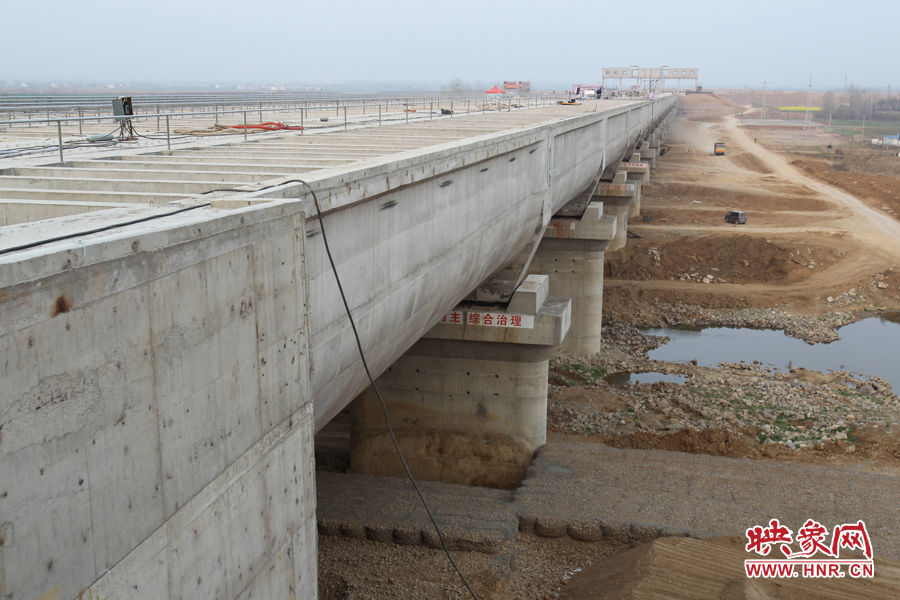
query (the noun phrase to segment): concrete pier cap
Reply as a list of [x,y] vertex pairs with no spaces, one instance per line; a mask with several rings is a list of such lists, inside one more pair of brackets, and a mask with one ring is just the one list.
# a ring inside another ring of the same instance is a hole
[[[549,276],[528,275],[507,306],[468,302],[458,305],[376,380],[389,413],[397,440],[414,477],[428,480],[511,489],[520,484],[536,449],[546,442],[547,391],[549,358],[571,327],[571,299],[549,296]],[[386,427],[380,403],[371,388],[360,394],[351,405],[351,468],[354,472],[399,477],[405,474]]]
[[625,183],[628,174],[621,170],[616,176],[622,183],[614,183],[600,182],[594,192],[594,198],[602,199],[603,213],[616,218],[615,236],[606,249],[611,252],[622,248],[626,245],[627,228],[630,206],[635,200],[636,190],[640,187],[640,182],[633,182]]

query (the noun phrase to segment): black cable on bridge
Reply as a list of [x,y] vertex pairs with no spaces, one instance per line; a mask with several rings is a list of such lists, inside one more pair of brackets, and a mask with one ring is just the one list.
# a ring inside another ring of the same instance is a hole
[[398,443],[390,422],[385,402],[369,369],[359,335],[334,262],[327,239],[322,215],[316,194],[308,183],[299,179],[293,179],[276,185],[280,186],[290,183],[299,183],[305,186],[312,195],[322,233],[327,256],[339,290],[344,307],[352,328],[358,350],[366,373],[373,389],[381,404],[386,424],[396,450],[408,477],[419,497],[437,533],[444,551],[450,562],[474,600],[478,600],[477,596],[452,556],[434,516],[407,464]]

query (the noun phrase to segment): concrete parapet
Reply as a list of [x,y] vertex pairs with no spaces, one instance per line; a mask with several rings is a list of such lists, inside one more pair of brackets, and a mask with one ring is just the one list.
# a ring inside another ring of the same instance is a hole
[[[564,338],[571,321],[571,301],[567,298],[549,297],[534,315],[512,314],[498,306],[459,305],[377,379],[390,416],[396,436],[413,475],[420,479],[512,489],[523,479],[534,451],[546,441],[546,410],[549,355]],[[370,387],[351,404],[351,469],[357,473],[398,476],[404,473],[384,423],[381,404]]]

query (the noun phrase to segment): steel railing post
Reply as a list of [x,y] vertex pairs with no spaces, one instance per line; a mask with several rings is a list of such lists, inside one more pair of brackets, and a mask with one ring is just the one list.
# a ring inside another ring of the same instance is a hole
[[244,140],[247,141],[247,113],[246,109],[243,113],[244,123]]
[[83,108],[79,107],[79,135],[83,135],[83,123],[80,119],[83,118]]
[[166,123],[167,145],[167,149],[171,151],[170,134],[170,118],[167,114],[166,119]]
[[305,130],[304,127],[304,112],[303,108],[300,109],[301,121],[301,135],[303,135]]
[[347,108],[348,107],[344,106],[344,121],[345,131],[348,127],[347,114]]
[[57,120],[58,132],[59,150],[60,158],[60,162],[64,162],[63,151],[63,147],[61,129],[61,122]]

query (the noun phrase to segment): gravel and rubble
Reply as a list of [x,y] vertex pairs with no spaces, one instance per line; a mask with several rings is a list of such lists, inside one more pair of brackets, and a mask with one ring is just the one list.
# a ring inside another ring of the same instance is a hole
[[781,330],[788,336],[803,340],[811,344],[839,340],[838,328],[858,320],[852,311],[832,311],[816,316],[795,314],[774,308],[760,309],[744,309],[723,313],[712,311],[696,306],[680,306],[661,303],[655,305],[653,311],[647,314],[639,325],[650,327],[665,327],[675,325],[694,325],[755,328]]
[[[888,382],[876,377],[843,371],[823,373],[797,368],[783,373],[772,365],[755,361],[751,363],[720,363],[717,368],[649,360],[647,351],[667,342],[667,338],[646,335],[628,325],[614,324],[604,328],[604,349],[596,356],[560,351],[551,360],[549,419],[551,425],[566,431],[607,436],[620,436],[642,431],[659,435],[691,428],[696,430],[725,429],[742,432],[762,444],[779,443],[791,449],[811,447],[839,440],[854,442],[858,428],[900,427],[900,401]],[[619,401],[600,406],[566,403],[567,388],[577,388],[590,393],[617,397]],[[667,382],[641,383],[639,374],[648,372],[683,375],[686,381],[683,385]],[[605,381],[606,374],[634,372],[635,381],[620,387]]]
[[[874,310],[882,306],[883,301],[893,304],[886,298],[886,294],[893,293],[892,290],[900,290],[900,286],[896,286],[897,280],[894,267],[883,272],[873,274],[868,281],[857,285],[846,290],[842,289],[826,297],[825,301],[827,306],[840,308],[847,307],[862,306],[869,310]],[[895,296],[893,300],[899,300],[900,296]]]

